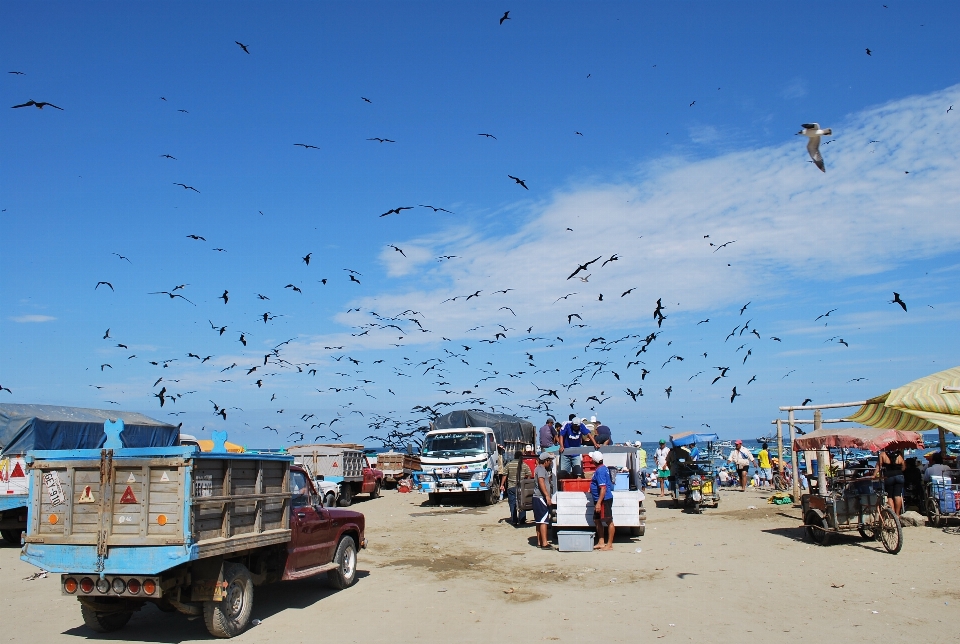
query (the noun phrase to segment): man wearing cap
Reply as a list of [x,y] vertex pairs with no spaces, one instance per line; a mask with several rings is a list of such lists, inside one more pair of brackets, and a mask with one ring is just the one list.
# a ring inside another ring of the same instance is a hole
[[635,441],[634,444],[636,448],[637,462],[637,468],[639,472],[640,480],[639,489],[645,492],[648,472],[647,471],[647,452],[643,447],[641,441]]
[[584,423],[586,419],[578,419],[574,416],[569,423],[566,424],[560,434],[561,470],[566,472],[573,473],[576,466],[582,468],[582,459],[579,454],[573,455],[563,455],[565,448],[575,448],[580,447],[586,442],[591,442],[596,449],[597,445],[595,439],[589,432]]
[[552,549],[548,536],[548,529],[550,518],[550,503],[556,491],[556,481],[553,471],[553,454],[549,452],[542,452],[539,457],[540,463],[534,472],[535,484],[533,499],[533,511],[536,523],[538,546],[543,549]]
[[657,476],[659,484],[661,497],[665,495],[665,486],[670,474],[668,466],[668,462],[670,450],[666,446],[666,439],[660,439],[658,448],[655,452],[654,456],[657,469]]
[[742,440],[738,439],[735,442],[735,446],[728,456],[727,461],[735,465],[742,492],[746,492],[748,475],[751,464],[755,464],[755,459],[752,453],[743,446]]
[[613,444],[612,437],[612,433],[610,428],[598,420],[596,416],[592,416],[591,419],[594,429],[592,434],[595,438],[595,443],[597,446]]
[[555,422],[552,417],[548,417],[545,425],[539,429],[539,442],[540,452],[557,444],[558,435],[555,426]]
[[590,483],[590,492],[594,502],[594,518],[597,535],[597,543],[593,548],[597,550],[612,550],[615,532],[615,528],[612,518],[613,491],[615,485],[608,468],[603,462],[603,454],[597,450],[589,454],[591,459],[598,464]]

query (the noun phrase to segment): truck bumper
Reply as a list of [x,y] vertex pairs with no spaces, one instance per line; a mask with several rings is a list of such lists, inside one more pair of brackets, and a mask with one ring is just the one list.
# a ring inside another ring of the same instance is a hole
[[463,493],[488,491],[491,487],[492,472],[488,472],[487,476],[481,480],[465,479],[442,477],[426,472],[413,473],[414,480],[419,485],[421,493]]
[[[108,556],[103,560],[104,574],[125,575],[158,575],[164,571],[197,558],[195,549],[180,545],[178,546],[152,546],[148,548],[115,546],[110,547]],[[78,573],[95,571],[97,567],[97,549],[95,545],[52,545],[29,543],[22,548],[21,560],[48,571],[56,573]]]

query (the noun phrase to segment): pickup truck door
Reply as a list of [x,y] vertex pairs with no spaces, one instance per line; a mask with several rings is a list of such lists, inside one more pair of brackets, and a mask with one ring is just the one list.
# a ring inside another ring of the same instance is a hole
[[293,494],[291,504],[291,528],[293,532],[288,555],[287,568],[290,573],[329,563],[331,557],[329,544],[331,528],[330,514],[322,508],[312,503],[319,498],[304,471],[292,469],[290,473],[291,490]]
[[364,457],[363,478],[361,489],[361,493],[372,493],[375,487],[376,481],[373,468],[370,465],[369,461],[365,455]]

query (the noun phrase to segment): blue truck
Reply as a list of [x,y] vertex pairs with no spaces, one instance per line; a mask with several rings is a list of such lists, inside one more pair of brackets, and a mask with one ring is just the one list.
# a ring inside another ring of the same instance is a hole
[[305,470],[293,464],[290,455],[264,452],[227,453],[225,432],[215,432],[212,452],[201,452],[194,446],[125,448],[117,437],[122,422],[105,424],[107,440],[101,449],[28,451],[26,458],[29,469],[29,520],[20,559],[61,576],[61,593],[78,598],[84,623],[96,632],[110,632],[125,626],[134,612],[151,602],[163,610],[203,617],[208,631],[216,637],[232,637],[243,632],[250,622],[255,586],[269,582],[304,578],[326,572],[330,585],[344,590],[355,582],[358,549],[366,547],[364,515],[353,511],[324,507]]
[[104,423],[111,419],[124,421],[125,427],[120,439],[124,447],[161,447],[178,445],[178,427],[152,419],[139,413],[46,405],[16,404],[0,404],[0,536],[10,545],[20,545],[22,533],[27,529],[28,509],[28,481],[27,464],[24,457],[29,450],[64,450],[98,448],[105,443]]

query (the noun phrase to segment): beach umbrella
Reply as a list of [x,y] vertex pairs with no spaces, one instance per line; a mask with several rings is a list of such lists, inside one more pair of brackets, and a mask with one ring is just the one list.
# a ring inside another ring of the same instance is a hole
[[852,415],[846,419],[871,427],[915,432],[932,430],[939,427],[960,435],[960,367],[955,367],[919,379],[869,400]]
[[924,447],[922,437],[916,432],[893,429],[871,428],[820,429],[795,439],[793,449],[797,451],[831,448],[846,448],[863,449],[875,452],[888,449],[911,449]]

